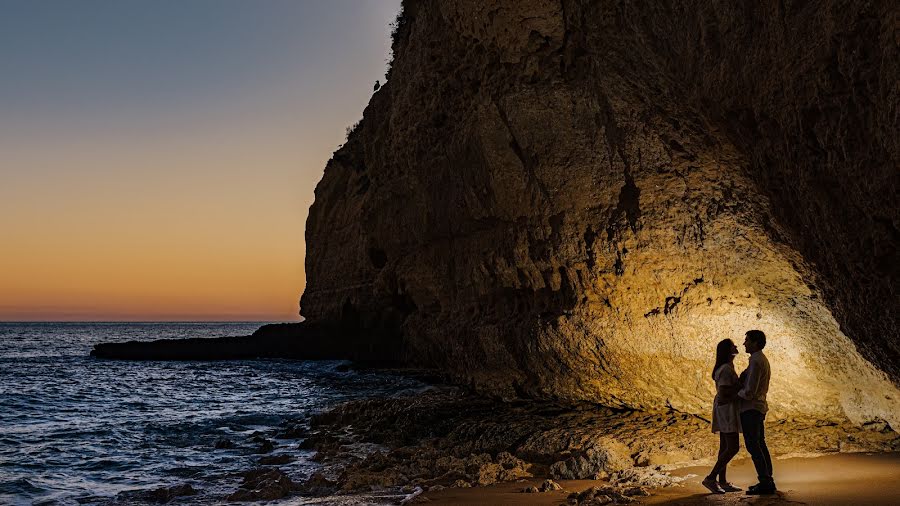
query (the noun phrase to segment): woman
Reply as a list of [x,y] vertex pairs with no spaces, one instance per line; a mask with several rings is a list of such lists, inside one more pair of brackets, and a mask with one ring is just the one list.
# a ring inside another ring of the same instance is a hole
[[717,391],[713,405],[712,429],[714,433],[718,432],[720,437],[720,447],[717,460],[710,473],[701,483],[712,492],[718,494],[742,490],[727,481],[726,476],[726,468],[731,459],[739,452],[739,435],[741,431],[739,405],[736,394],[740,388],[740,383],[733,364],[734,357],[738,354],[738,349],[730,339],[725,339],[718,343],[716,351],[716,361],[713,371],[712,377],[715,382]]

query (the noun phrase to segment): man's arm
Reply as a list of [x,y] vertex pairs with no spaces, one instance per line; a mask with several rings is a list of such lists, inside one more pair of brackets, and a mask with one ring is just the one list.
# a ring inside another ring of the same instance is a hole
[[760,369],[756,361],[751,359],[747,370],[746,381],[743,388],[738,392],[738,396],[744,399],[751,400],[755,397],[758,390],[761,379]]

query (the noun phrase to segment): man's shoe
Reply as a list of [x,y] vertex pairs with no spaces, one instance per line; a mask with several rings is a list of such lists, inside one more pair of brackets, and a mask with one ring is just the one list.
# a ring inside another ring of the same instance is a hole
[[[748,491],[756,490],[757,489],[763,486],[766,486],[762,483],[758,483],[748,487]],[[774,481],[773,481],[769,483],[772,488],[777,490]]]
[[733,492],[742,491],[743,489],[734,485],[729,482],[719,482],[719,485],[721,489],[727,493],[728,492]]
[[774,483],[770,484],[763,484],[762,483],[749,487],[745,495],[767,495],[776,494],[777,490]]
[[708,489],[711,493],[716,494],[724,494],[725,492],[719,485],[715,479],[707,478],[703,480],[702,479],[701,483],[704,487]]

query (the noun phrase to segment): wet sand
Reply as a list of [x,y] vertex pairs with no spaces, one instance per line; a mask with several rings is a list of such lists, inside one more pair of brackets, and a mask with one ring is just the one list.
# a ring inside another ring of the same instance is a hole
[[[776,496],[748,496],[741,492],[719,495],[710,494],[699,483],[710,467],[692,467],[675,470],[671,474],[678,476],[697,475],[686,480],[682,485],[654,491],[654,496],[640,499],[640,504],[655,505],[766,505],[789,504],[824,505],[900,505],[900,453],[883,454],[847,454],[831,455],[814,458],[777,459],[774,464],[776,481],[780,490]],[[532,480],[526,483],[508,483],[484,488],[448,489],[439,492],[423,494],[430,500],[426,503],[433,506],[462,504],[483,505],[557,505],[565,503],[568,493],[580,491],[603,482],[584,480],[558,482],[564,487],[563,491],[532,494],[521,493],[522,488],[531,485],[539,485],[541,480]],[[743,489],[757,481],[750,458],[743,458],[729,465],[729,480]]]

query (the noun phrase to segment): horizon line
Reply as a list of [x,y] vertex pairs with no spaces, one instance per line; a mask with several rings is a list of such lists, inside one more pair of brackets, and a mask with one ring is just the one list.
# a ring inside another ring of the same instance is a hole
[[189,319],[187,320],[0,320],[0,324],[19,324],[28,323],[32,324],[39,323],[67,323],[78,324],[101,323],[300,323],[305,319],[295,320],[211,320]]

